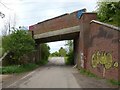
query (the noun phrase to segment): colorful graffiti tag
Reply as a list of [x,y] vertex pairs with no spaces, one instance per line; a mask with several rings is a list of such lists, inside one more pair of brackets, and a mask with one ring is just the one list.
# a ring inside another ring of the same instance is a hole
[[91,63],[93,68],[96,68],[98,64],[99,64],[103,65],[105,69],[110,69],[112,67],[118,68],[118,62],[113,62],[112,55],[111,53],[107,53],[103,51],[99,52],[101,51],[96,51],[94,54],[93,52],[92,59]]

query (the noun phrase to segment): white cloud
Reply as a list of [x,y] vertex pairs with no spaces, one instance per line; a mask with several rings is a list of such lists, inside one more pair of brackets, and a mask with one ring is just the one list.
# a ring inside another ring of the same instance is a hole
[[4,0],[4,1],[2,0],[3,4],[4,3],[10,8],[14,10],[15,13],[16,11],[17,21],[17,25],[19,26],[28,25],[26,26],[33,24],[35,24],[36,21],[36,23],[44,20],[47,19],[60,15],[65,13],[69,13],[83,8],[87,8],[89,12],[90,11],[94,10],[96,0],[91,0],[88,4],[88,0],[68,0],[70,1],[66,0]]
[[[79,2],[83,3],[87,3],[89,1],[87,0],[18,0],[24,2],[24,3],[27,2],[25,3],[32,2],[38,2],[36,3],[41,2],[48,2],[50,3],[53,2],[51,3],[56,2],[62,3],[71,2],[75,2],[79,3]],[[90,0],[90,2],[93,2],[98,0]]]

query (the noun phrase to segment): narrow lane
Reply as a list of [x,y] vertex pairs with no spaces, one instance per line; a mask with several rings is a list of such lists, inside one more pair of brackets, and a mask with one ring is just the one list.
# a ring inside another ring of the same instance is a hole
[[12,88],[80,88],[80,87],[77,82],[74,76],[73,77],[73,73],[77,73],[76,70],[75,70],[70,66],[65,66],[64,63],[65,65],[64,58],[62,57],[56,57],[49,59],[49,63],[43,68],[34,72],[33,74],[29,75],[26,77],[13,84],[7,87]]

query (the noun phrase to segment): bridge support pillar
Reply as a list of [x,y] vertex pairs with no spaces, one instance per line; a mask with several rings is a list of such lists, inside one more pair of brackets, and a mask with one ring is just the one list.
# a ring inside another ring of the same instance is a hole
[[41,59],[41,49],[40,44],[36,44],[35,49],[36,47],[36,62],[35,60],[36,63],[40,61]]
[[[78,37],[73,41],[75,41],[77,45],[75,45],[77,51],[76,52],[76,53],[75,58],[76,56],[75,60],[77,64],[78,68],[82,68],[86,69],[87,67],[87,57],[89,45],[89,41],[90,29],[90,22],[91,20],[95,20],[96,18],[96,14],[92,14],[86,13],[88,14],[83,15],[83,17],[81,17],[81,20],[79,26],[80,24],[80,30],[79,37]],[[82,19],[83,18],[85,19]]]
[[74,41],[74,64],[77,64],[77,67],[80,68],[81,66],[80,67],[81,63],[81,52],[80,54],[81,50],[80,45],[80,40],[79,36],[75,38]]
[[[80,33],[79,35],[80,36],[77,36],[74,40],[74,63],[77,64],[77,67],[80,68],[82,67],[83,69],[85,67],[84,58],[84,48],[83,37]],[[83,32],[79,32],[81,33]]]

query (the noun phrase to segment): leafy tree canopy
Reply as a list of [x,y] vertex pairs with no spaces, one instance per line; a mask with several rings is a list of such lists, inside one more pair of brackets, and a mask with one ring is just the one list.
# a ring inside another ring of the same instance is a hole
[[67,53],[67,57],[66,64],[74,64],[74,59],[73,46],[73,40],[70,40],[66,41],[65,47],[66,46],[67,46],[69,50],[68,55]]
[[65,46],[69,46],[68,47],[69,52],[73,51],[73,40],[67,40]]
[[55,57],[56,56],[61,56],[58,54],[60,53],[56,51],[52,53],[51,52],[51,56]]
[[59,50],[59,55],[62,56],[66,56],[66,51],[62,46]]
[[[120,26],[120,1],[118,2],[98,2],[98,9],[97,7],[98,18],[100,21],[109,23],[115,25]],[[103,1],[105,0],[101,0]]]

